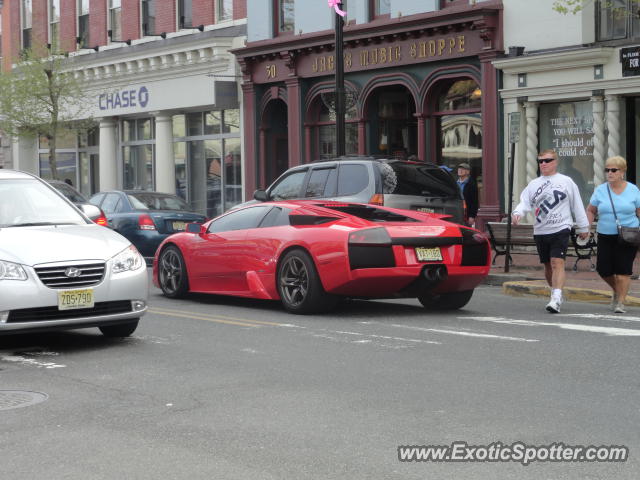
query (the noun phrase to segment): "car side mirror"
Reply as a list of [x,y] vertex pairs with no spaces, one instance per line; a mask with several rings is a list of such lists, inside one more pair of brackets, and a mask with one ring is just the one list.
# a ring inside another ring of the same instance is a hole
[[188,223],[186,226],[186,232],[191,233],[199,234],[203,232],[204,230],[203,225],[198,223]]
[[268,201],[269,199],[267,192],[264,190],[256,190],[253,195],[255,200],[262,201]]
[[91,204],[82,204],[81,203],[80,208],[85,215],[92,221],[95,222],[97,219],[101,217],[102,213],[99,207],[96,206]]

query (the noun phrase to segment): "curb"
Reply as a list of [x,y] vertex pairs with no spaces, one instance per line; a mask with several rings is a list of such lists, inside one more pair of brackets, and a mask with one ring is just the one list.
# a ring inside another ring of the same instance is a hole
[[[503,292],[508,295],[515,296],[521,296],[528,295],[544,297],[548,297],[550,293],[549,287],[543,284],[539,281],[509,281],[503,283]],[[606,290],[591,289],[587,288],[565,287],[563,290],[563,295],[567,300],[579,301],[602,304],[609,304],[611,300],[611,292]],[[626,306],[632,306],[636,307],[640,306],[640,298],[637,297],[627,296],[625,303]]]

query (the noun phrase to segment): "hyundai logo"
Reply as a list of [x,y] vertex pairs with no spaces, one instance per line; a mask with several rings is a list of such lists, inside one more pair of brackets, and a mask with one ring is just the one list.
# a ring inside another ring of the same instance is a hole
[[78,277],[81,275],[81,271],[79,268],[75,267],[69,267],[65,270],[65,274],[67,277],[74,278]]

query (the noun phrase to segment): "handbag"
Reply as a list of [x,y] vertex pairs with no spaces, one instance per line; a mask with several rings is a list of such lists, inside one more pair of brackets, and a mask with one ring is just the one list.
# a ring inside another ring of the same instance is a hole
[[640,246],[640,227],[630,227],[622,226],[619,221],[616,212],[609,187],[607,184],[607,189],[612,208],[616,223],[618,232],[618,243],[629,245]]

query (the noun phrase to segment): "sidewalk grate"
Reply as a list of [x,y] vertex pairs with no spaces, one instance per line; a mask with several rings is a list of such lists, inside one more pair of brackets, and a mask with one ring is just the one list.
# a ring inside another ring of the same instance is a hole
[[43,393],[37,392],[22,391],[0,390],[0,411],[29,406],[43,402],[48,399],[48,395]]

